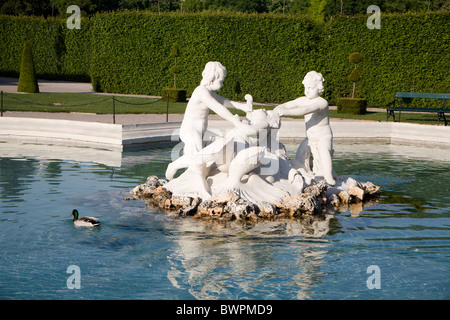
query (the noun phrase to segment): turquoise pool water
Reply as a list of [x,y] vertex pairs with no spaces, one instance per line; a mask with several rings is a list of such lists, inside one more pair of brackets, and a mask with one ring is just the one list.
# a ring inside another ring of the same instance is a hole
[[[379,203],[366,207],[359,214],[356,210],[324,215],[311,224],[296,222],[245,224],[234,222],[223,224],[169,216],[149,208],[141,201],[123,201],[129,190],[152,174],[162,176],[170,159],[170,147],[124,154],[84,148],[69,148],[8,142],[0,145],[0,299],[409,299],[450,299],[450,279],[448,275],[450,263],[450,155],[446,149],[381,144],[336,143],[335,170],[339,175],[349,175],[360,181],[371,181],[381,186],[382,194]],[[102,228],[77,228],[72,224],[70,213],[75,207],[82,215],[99,216],[102,223]],[[76,265],[80,273],[72,273],[68,267]],[[79,289],[70,289],[70,283],[79,284]],[[295,145],[288,145],[291,155],[295,150]],[[76,281],[67,283],[71,276],[77,276]]]

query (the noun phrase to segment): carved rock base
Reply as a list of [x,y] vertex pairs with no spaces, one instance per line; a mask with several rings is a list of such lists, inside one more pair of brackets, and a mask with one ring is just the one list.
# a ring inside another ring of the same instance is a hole
[[137,186],[130,192],[136,200],[145,200],[148,205],[162,211],[173,213],[182,216],[192,216],[207,219],[256,221],[265,220],[290,219],[308,215],[318,214],[324,211],[345,211],[349,209],[352,214],[356,214],[362,211],[363,207],[377,202],[379,195],[379,187],[370,182],[362,183],[350,178],[343,180],[340,187],[330,187],[322,180],[313,183],[304,189],[303,193],[293,195],[279,203],[264,203],[256,204],[243,200],[233,190],[220,194],[203,201],[200,197],[175,196],[163,187],[167,181],[156,176],[150,176],[145,183]]

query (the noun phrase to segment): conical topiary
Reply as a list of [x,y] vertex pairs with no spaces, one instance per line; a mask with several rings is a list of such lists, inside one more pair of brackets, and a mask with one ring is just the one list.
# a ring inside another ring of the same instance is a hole
[[20,69],[20,73],[17,92],[39,93],[39,88],[36,75],[33,59],[31,45],[29,41],[26,41],[24,47],[22,55],[22,59]]

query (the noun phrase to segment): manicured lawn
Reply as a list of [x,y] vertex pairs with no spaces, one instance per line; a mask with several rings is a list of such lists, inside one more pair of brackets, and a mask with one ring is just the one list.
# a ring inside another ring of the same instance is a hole
[[[437,125],[437,114],[433,113],[410,113],[402,112],[401,117],[401,122],[405,122],[422,124]],[[387,115],[385,109],[381,109],[383,112],[368,112],[367,114],[363,115],[340,114],[335,110],[330,110],[329,115],[333,118],[340,118],[360,120],[385,121]],[[396,121],[398,121],[398,112],[396,112]],[[391,122],[394,120],[390,116],[389,121]],[[440,123],[442,124],[445,122],[441,119]]]
[[[86,93],[52,93],[22,94],[4,93],[3,100],[3,105],[4,111],[23,111],[46,112],[77,112],[86,113],[109,114],[113,113],[113,103],[112,96]],[[120,96],[115,96],[115,113],[120,114],[131,113],[135,114],[146,113],[166,113],[167,103],[160,101],[156,98]],[[186,103],[176,103],[170,102],[169,107],[169,113],[184,113],[186,105]]]
[[[113,113],[113,101],[111,95],[104,95],[88,93],[46,93],[30,94],[4,93],[3,98],[3,111],[10,111],[71,112],[107,114]],[[118,114],[136,114],[149,113],[162,114],[166,113],[167,103],[163,102],[156,98],[123,96],[115,96],[115,112]],[[386,113],[384,109],[381,109],[382,112],[369,112],[364,115],[338,114],[335,109],[329,112],[331,118],[339,118],[361,120],[382,121],[386,121]],[[408,113],[402,112],[401,121],[414,123],[436,125],[437,123],[437,115],[425,113]],[[169,102],[169,113],[176,114],[180,114],[184,113],[187,103],[179,103]],[[273,109],[273,106],[261,106],[255,105],[255,108],[265,108],[267,111]],[[235,109],[234,113],[244,117],[245,113]],[[395,117],[398,119],[398,112]],[[393,121],[391,117],[389,121]]]

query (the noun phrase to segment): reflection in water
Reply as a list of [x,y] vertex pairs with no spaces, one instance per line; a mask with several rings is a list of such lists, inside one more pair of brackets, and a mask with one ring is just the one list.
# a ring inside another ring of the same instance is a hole
[[[403,148],[383,145],[336,145],[335,172],[365,181],[372,181],[382,187],[382,194],[377,205],[366,208],[355,217],[353,208],[341,213],[331,212],[318,216],[286,221],[270,221],[254,224],[196,220],[191,217],[181,218],[146,209],[142,201],[122,201],[138,182],[144,182],[149,174],[163,175],[170,160],[170,148],[120,154],[79,148],[61,148],[3,143],[0,147],[0,298],[21,299],[298,299],[448,299],[450,286],[448,278],[450,209],[448,162],[449,150],[418,148],[412,150],[426,159],[403,153]],[[88,215],[100,215],[103,225],[101,229],[82,229],[74,227],[69,214],[74,207]],[[82,270],[82,290],[66,290],[67,265],[78,264]],[[366,288],[367,267],[375,264],[381,268],[382,290],[370,290]]]
[[[290,298],[302,299],[311,298],[309,292],[320,280],[320,269],[329,243],[321,239],[328,233],[332,215],[307,216],[297,220],[279,222],[267,221],[249,225],[234,221],[226,223],[199,220],[191,218],[178,218],[178,226],[179,234],[176,240],[177,250],[168,257],[171,265],[166,276],[176,288],[186,289],[197,299],[250,299],[263,296],[268,299],[277,299]],[[290,242],[292,246],[285,247],[286,242]]]
[[[29,188],[29,180],[31,180],[37,169],[39,163],[37,160],[33,159],[26,161],[24,159],[14,158],[5,158],[1,157],[0,160],[0,195],[1,199],[6,199],[12,197],[16,198],[20,196],[23,192]],[[21,201],[18,198],[17,201]]]

